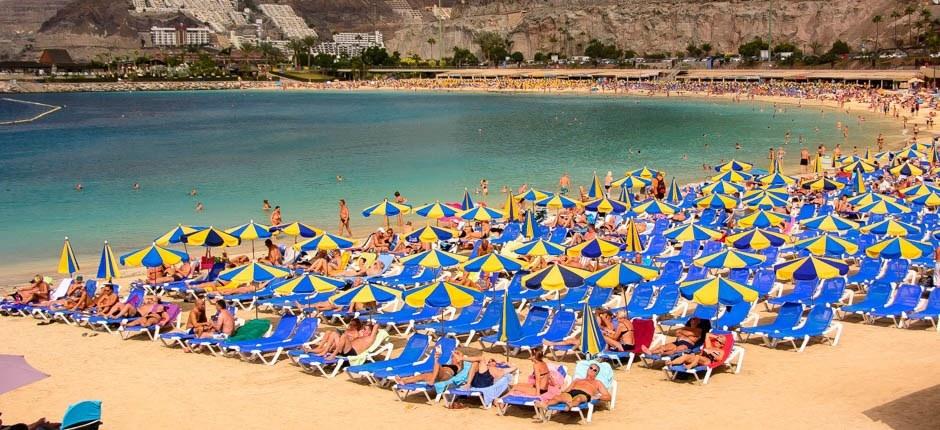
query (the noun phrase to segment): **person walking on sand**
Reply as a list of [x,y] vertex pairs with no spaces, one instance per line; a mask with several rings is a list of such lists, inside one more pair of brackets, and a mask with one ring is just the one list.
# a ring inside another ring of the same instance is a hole
[[349,210],[344,199],[339,199],[339,216],[340,222],[339,235],[342,236],[344,231],[347,232],[350,238],[353,234],[350,227],[349,220]]
[[802,174],[806,174],[808,170],[810,155],[807,148],[803,147],[800,152],[800,169]]
[[[404,196],[401,195],[399,191],[395,191],[394,195],[394,199],[395,203],[403,205],[406,204],[407,200]],[[399,213],[397,216],[398,224],[399,228],[403,226],[403,214]],[[485,181],[480,182],[486,182]]]
[[560,177],[559,182],[560,194],[565,195],[569,192],[570,184],[570,175],[566,172]]
[[275,207],[270,216],[270,225],[272,226],[276,226],[282,224],[282,216],[280,206],[275,206]]

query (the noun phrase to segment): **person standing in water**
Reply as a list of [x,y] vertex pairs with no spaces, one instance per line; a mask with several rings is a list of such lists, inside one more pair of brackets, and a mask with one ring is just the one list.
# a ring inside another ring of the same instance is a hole
[[351,237],[353,234],[350,227],[349,220],[349,212],[348,208],[344,199],[339,199],[339,214],[340,224],[339,235],[342,236],[344,231]]
[[559,180],[560,195],[564,195],[568,194],[570,186],[570,177],[566,171]]
[[480,182],[480,187],[484,202],[486,201],[486,197],[488,196],[488,183],[487,179],[483,178]]
[[269,211],[273,208],[272,207],[267,199],[264,199],[263,202],[263,208],[262,206],[263,211]]
[[270,216],[270,225],[272,226],[276,226],[282,224],[282,218],[280,206],[275,206],[275,207]]
[[[401,195],[399,191],[395,191],[394,195],[394,199],[395,203],[403,205],[407,203],[407,199]],[[397,217],[398,221],[398,226],[401,227],[403,226],[403,214],[399,213]]]
[[135,182],[132,187],[132,188],[134,191],[138,191],[142,188],[141,187],[139,183],[139,182]]

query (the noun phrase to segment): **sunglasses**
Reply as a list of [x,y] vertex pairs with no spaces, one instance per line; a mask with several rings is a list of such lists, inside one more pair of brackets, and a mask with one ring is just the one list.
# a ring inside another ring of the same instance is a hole
[[592,366],[588,368],[590,369],[589,370],[596,372],[599,372],[599,368],[597,367]]

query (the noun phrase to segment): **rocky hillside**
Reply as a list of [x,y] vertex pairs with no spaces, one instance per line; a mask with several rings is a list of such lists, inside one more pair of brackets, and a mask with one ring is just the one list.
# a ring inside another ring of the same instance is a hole
[[166,22],[181,22],[187,24],[198,25],[198,23],[182,14],[172,14],[165,16],[149,16],[145,17],[131,14],[129,10],[130,3],[125,1],[103,0],[73,0],[42,24],[39,33],[63,33],[100,36],[107,37],[112,36],[130,38],[136,38],[139,31],[146,31],[154,25],[160,25]]

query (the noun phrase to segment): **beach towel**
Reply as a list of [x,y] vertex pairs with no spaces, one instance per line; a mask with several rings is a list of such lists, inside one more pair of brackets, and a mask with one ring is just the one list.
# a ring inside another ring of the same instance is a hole
[[255,319],[247,321],[243,326],[236,329],[235,333],[227,340],[234,342],[248,340],[252,340],[260,338],[270,329],[271,323],[270,321],[263,319]]
[[459,372],[451,378],[447,380],[434,383],[434,390],[438,393],[443,393],[449,386],[461,386],[466,383],[469,377],[469,372],[472,366],[472,363],[468,361],[464,361],[461,371]]
[[610,388],[612,385],[614,378],[613,370],[609,363],[592,360],[583,360],[578,362],[577,362],[574,374],[574,379],[581,379],[586,377],[588,368],[593,364],[598,366],[600,370],[596,376],[596,377],[605,387]]
[[502,395],[509,387],[512,381],[512,374],[507,373],[494,381],[492,386],[474,389],[482,395],[482,401],[486,407],[490,407],[495,399]]

